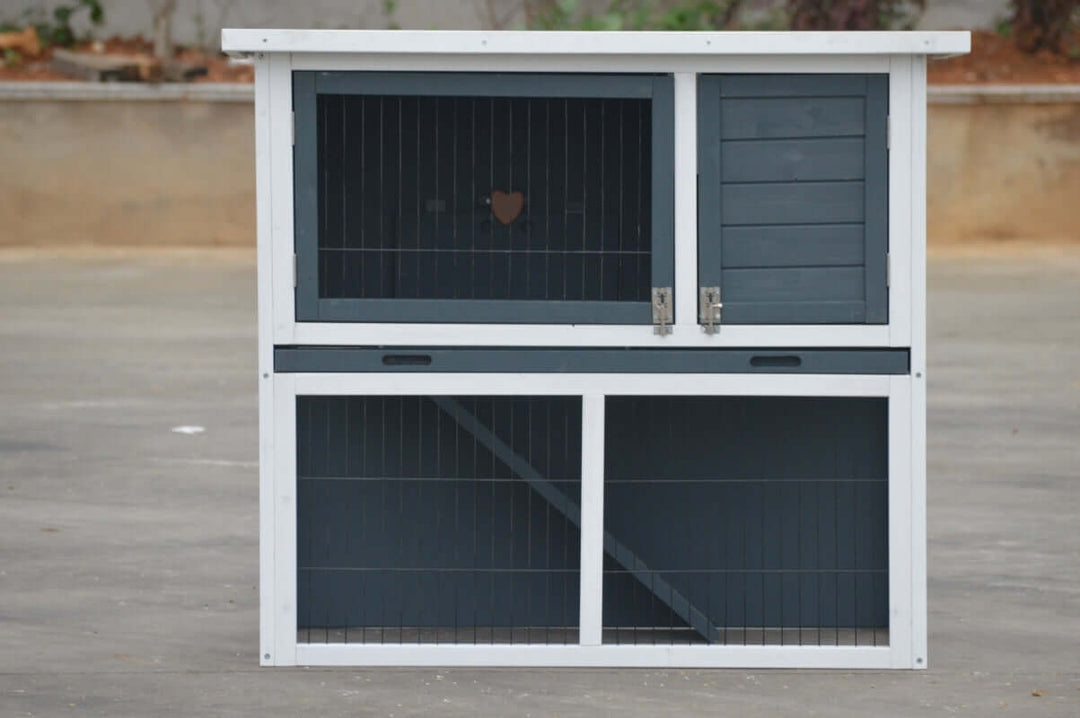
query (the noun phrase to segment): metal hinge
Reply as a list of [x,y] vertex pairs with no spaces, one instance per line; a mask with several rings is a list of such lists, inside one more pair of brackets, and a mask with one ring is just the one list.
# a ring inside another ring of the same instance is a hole
[[294,252],[292,259],[292,281],[294,289],[296,288],[298,283],[297,280],[298,273],[297,270],[297,256]]
[[291,125],[290,127],[291,145],[295,146],[296,129],[295,124],[295,110],[291,114]]
[[886,286],[891,288],[891,254],[887,252],[886,257]]
[[702,326],[703,332],[710,335],[719,333],[723,305],[721,301],[720,287],[701,287],[699,294],[699,321]]
[[652,313],[654,328],[654,334],[661,336],[671,334],[673,320],[672,287],[653,287],[652,292]]

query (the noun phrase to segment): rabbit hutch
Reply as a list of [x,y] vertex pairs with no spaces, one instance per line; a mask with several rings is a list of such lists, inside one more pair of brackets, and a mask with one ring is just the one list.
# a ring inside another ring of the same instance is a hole
[[925,274],[926,60],[969,50],[968,33],[554,33],[246,29],[223,31],[224,50],[254,59],[259,305],[261,663],[265,665],[466,665],[919,668],[926,667]]

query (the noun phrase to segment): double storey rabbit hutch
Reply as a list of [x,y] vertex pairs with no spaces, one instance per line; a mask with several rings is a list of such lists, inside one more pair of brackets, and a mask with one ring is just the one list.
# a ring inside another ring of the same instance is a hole
[[542,665],[922,668],[926,665],[925,455],[925,65],[928,56],[968,51],[968,33],[586,33],[225,30],[223,48],[255,59],[259,295],[261,660],[266,665]]

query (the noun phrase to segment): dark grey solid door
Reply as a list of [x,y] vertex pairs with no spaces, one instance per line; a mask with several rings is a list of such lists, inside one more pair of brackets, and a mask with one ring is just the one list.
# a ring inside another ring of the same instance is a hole
[[882,324],[888,320],[887,254],[888,250],[888,75],[712,75],[699,78],[699,280],[702,287],[720,287],[723,324]]
[[299,321],[651,324],[651,288],[673,286],[673,86],[671,76],[644,75],[298,72],[294,74],[295,144],[294,155],[297,274],[296,309]]

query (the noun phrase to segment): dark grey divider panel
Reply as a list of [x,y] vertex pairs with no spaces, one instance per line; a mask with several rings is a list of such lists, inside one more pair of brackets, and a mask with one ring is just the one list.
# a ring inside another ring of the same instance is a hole
[[557,348],[359,347],[276,347],[274,357],[276,372],[534,372],[601,373],[616,372],[663,373],[792,373],[815,374],[906,374],[909,370],[909,352],[905,349],[607,349]]
[[[671,76],[574,74],[295,72],[294,77],[297,286],[297,320],[336,321],[651,324],[651,287],[673,285],[674,125]],[[507,225],[496,218],[496,204],[520,202],[508,212],[521,212]],[[499,199],[498,192],[521,193],[523,198]]]
[[[574,397],[301,397],[297,399],[298,479],[298,624],[300,642],[576,643],[578,621],[580,540],[575,518],[548,501],[502,458],[536,468],[548,490],[580,505],[580,399]],[[447,400],[492,433],[485,438],[438,404]],[[504,457],[489,448],[492,435],[501,443]]]
[[862,398],[682,397],[607,397],[605,443],[605,530],[615,535],[651,569],[638,578],[609,560],[604,566],[604,641],[611,643],[698,643],[704,639],[655,599],[649,576],[664,582],[706,615],[719,643],[883,645],[888,644],[888,463],[886,399]]
[[887,323],[888,311],[886,256],[888,249],[888,159],[887,150],[888,82],[887,75],[720,75],[699,77],[699,279],[701,286],[721,286],[724,324]]

